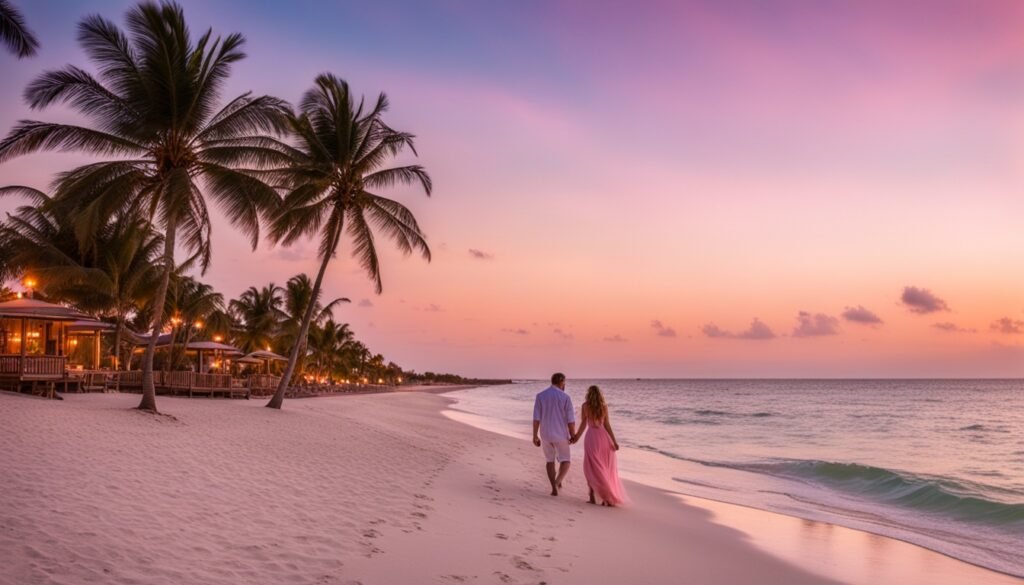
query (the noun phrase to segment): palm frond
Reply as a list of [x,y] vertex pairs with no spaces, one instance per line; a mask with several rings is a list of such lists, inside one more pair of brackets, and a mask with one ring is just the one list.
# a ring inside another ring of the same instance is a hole
[[35,36],[28,28],[21,13],[8,0],[0,0],[0,41],[4,42],[19,58],[23,58],[35,55],[39,47],[39,43]]

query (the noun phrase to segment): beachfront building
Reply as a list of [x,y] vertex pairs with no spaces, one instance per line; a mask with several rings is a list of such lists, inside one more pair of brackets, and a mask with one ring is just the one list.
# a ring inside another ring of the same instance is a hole
[[[0,303],[0,388],[19,391],[29,389],[33,392],[42,387],[46,395],[53,396],[58,382],[65,386],[77,382],[68,374],[71,367],[84,370],[86,366],[97,367],[100,361],[99,338],[104,324],[76,310],[64,306],[30,298],[19,298]],[[91,336],[94,344],[89,356],[83,356],[78,347],[85,335]],[[75,355],[77,363],[69,363],[69,353]],[[91,358],[87,365],[84,358]]]

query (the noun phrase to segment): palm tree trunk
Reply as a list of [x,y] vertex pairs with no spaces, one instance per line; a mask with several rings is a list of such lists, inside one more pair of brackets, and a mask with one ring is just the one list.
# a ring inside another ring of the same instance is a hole
[[115,331],[114,344],[112,354],[114,361],[112,365],[114,371],[118,371],[122,369],[121,358],[121,341],[124,324],[124,319],[122,311],[119,309],[117,313],[117,317]]
[[164,272],[154,298],[151,334],[147,344],[143,359],[142,396],[138,409],[157,413],[154,374],[154,358],[157,339],[163,327],[163,316],[170,278],[175,267],[174,262],[174,255],[176,232],[176,218],[172,217],[168,220],[163,257],[164,265]]
[[306,339],[327,266],[334,252],[325,254],[313,287],[312,296],[303,316],[298,337],[295,342],[291,351],[287,365],[275,394],[266,406],[272,408],[280,409],[283,403],[284,395],[296,367],[300,351],[305,345]]

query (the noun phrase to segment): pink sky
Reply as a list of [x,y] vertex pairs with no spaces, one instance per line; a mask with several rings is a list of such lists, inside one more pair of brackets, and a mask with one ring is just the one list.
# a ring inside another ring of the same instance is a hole
[[[369,94],[385,89],[393,101],[391,124],[417,134],[421,160],[434,177],[435,197],[394,192],[418,214],[436,255],[430,265],[384,249],[384,294],[378,297],[346,254],[331,266],[325,293],[357,300],[337,313],[372,347],[406,367],[484,376],[542,377],[559,368],[572,376],[864,376],[1023,376],[1024,372],[1024,39],[1024,5],[1014,2],[859,3],[848,6],[810,2],[781,3],[770,9],[746,2],[648,5],[532,2],[513,8],[444,2],[423,14],[396,2],[372,8],[300,6],[285,19],[269,10],[240,11],[224,2],[183,2],[195,26],[247,34],[249,58],[238,66],[229,93],[251,90],[296,100],[318,71],[332,70]],[[73,23],[95,10],[117,19],[127,2],[98,2],[56,14],[24,7],[45,42],[40,58],[20,61],[0,54],[6,85],[0,89],[0,127],[24,117],[50,120],[68,115],[60,111],[29,112],[17,96],[39,69],[86,62],[73,44]],[[222,221],[216,233],[213,270],[204,278],[227,294],[315,269],[314,245],[254,252]],[[81,158],[49,153],[0,166],[0,183],[44,186],[53,172]],[[922,314],[900,301],[906,287],[926,288],[948,308]],[[845,320],[843,310],[863,306],[883,321],[873,326]],[[775,334],[771,339],[742,338],[756,317]],[[798,335],[799,312],[809,313],[806,334]],[[382,49],[381,34],[398,39]]]

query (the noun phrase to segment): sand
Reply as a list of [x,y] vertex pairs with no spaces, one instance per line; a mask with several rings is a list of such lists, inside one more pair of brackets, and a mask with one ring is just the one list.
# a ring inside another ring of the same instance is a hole
[[[160,409],[174,416],[154,416],[131,410],[137,395],[69,395],[61,402],[0,393],[0,584],[304,584],[501,583],[548,584],[605,583],[788,584],[849,582],[848,567],[873,560],[852,558],[849,566],[833,563],[815,547],[772,546],[773,537],[789,534],[782,523],[799,520],[677,496],[636,484],[627,484],[634,505],[614,510],[587,505],[581,467],[575,464],[561,497],[547,496],[540,452],[527,442],[483,431],[448,419],[440,413],[451,400],[431,393],[390,393],[287,401],[282,412],[263,408],[263,401],[159,398]],[[914,553],[962,583],[1020,583],[911,546],[894,542],[886,558]],[[915,583],[921,575],[891,574],[884,570],[868,572],[873,583]]]

